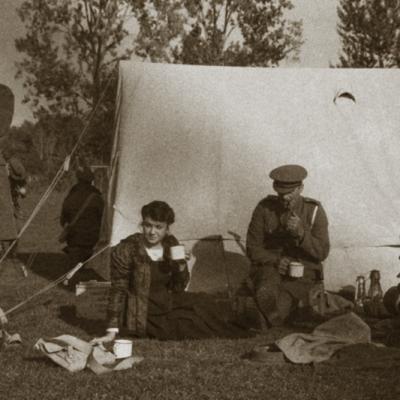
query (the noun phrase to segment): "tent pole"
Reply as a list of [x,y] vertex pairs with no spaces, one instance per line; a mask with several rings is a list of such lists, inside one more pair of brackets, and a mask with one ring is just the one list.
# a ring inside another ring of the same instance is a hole
[[227,287],[228,293],[228,297],[231,302],[233,301],[233,292],[230,277],[229,272],[227,266],[227,260],[224,245],[224,241],[222,235],[219,236],[219,241],[221,246],[223,263],[224,272],[226,277]]

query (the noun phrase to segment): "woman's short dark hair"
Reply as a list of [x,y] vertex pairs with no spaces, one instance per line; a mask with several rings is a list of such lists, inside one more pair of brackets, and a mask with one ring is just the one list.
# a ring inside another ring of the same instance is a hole
[[153,201],[142,207],[141,213],[143,221],[147,217],[159,222],[164,222],[170,225],[174,223],[175,219],[175,215],[173,210],[166,202],[162,201]]

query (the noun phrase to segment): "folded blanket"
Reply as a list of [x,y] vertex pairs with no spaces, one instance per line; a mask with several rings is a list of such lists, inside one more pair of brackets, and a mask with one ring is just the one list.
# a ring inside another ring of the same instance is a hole
[[371,332],[369,326],[359,317],[351,312],[331,319],[317,326],[311,334],[295,333],[286,336],[275,343],[289,360],[295,363],[306,363],[319,362],[327,360],[338,350],[348,345],[359,343],[371,343]]

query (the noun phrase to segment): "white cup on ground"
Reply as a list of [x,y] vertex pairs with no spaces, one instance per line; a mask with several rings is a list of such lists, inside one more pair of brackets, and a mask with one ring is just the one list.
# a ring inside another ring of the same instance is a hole
[[289,274],[290,276],[295,278],[299,278],[303,277],[304,273],[304,266],[302,263],[298,262],[291,262],[289,265]]
[[185,260],[185,247],[182,245],[175,245],[177,246],[172,246],[170,249],[170,253],[172,260]]
[[113,348],[113,352],[117,359],[118,358],[126,358],[131,356],[132,354],[132,346],[133,344],[131,340],[125,339],[116,339],[114,342]]

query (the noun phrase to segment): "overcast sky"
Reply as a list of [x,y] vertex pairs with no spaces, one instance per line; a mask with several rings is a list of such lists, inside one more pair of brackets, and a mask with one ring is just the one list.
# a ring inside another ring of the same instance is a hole
[[[288,64],[289,67],[328,67],[330,62],[335,62],[337,59],[337,54],[339,50],[339,43],[336,31],[336,12],[337,0],[291,0],[295,6],[292,15],[296,18],[303,18],[303,24],[305,44],[302,47],[300,55],[301,59],[299,64]],[[23,27],[17,15],[15,10],[22,2],[22,0],[0,0],[0,5],[1,9],[0,16],[0,82],[11,87],[15,94],[16,98],[15,113],[13,121],[13,125],[19,125],[26,119],[32,118],[31,114],[28,108],[21,104],[24,92],[21,80],[15,80],[15,61],[17,60],[18,54],[15,49],[14,42],[15,38],[23,35]]]

